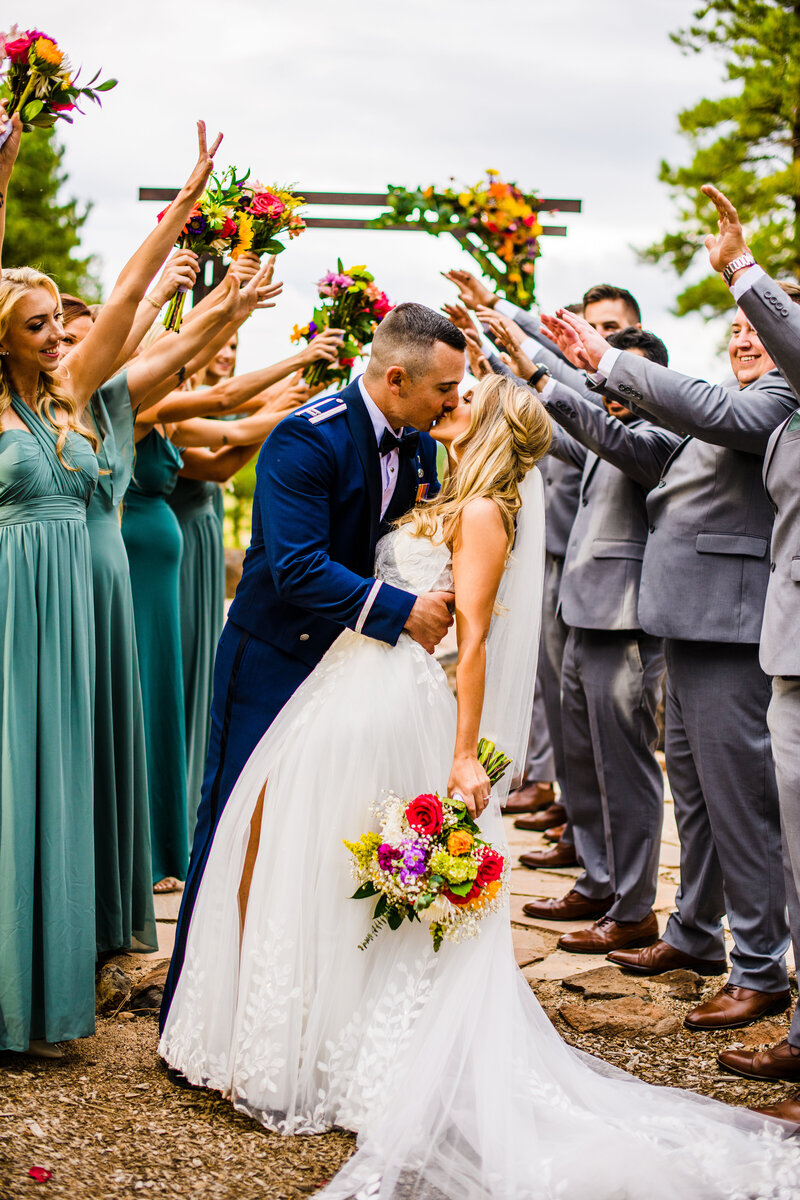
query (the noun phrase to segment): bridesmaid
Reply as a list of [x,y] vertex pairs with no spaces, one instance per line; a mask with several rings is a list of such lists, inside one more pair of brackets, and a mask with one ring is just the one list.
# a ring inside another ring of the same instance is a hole
[[[57,1041],[86,1036],[94,1031],[95,918],[93,820],[93,724],[94,630],[90,549],[85,512],[98,478],[98,440],[84,418],[88,401],[113,365],[147,284],[182,227],[213,165],[201,134],[201,160],[171,213],[127,264],[101,317],[71,355],[68,372],[60,361],[61,317],[59,290],[47,276],[25,266],[0,275],[0,591],[7,599],[0,635],[3,701],[0,715],[0,1048],[60,1057]],[[21,133],[19,117],[13,117],[11,136],[0,150],[0,241],[4,230],[5,200]],[[7,123],[0,105],[0,133]]]

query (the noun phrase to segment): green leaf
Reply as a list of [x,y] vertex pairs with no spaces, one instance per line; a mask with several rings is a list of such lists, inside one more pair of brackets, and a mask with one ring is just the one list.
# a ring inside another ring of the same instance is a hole
[[468,880],[463,883],[451,884],[448,885],[448,890],[459,896],[465,896],[469,894],[474,884],[474,880]]
[[417,912],[422,911],[429,907],[434,902],[435,896],[429,892],[423,894],[417,898],[414,906]]
[[368,882],[361,885],[356,891],[351,898],[354,899],[364,899],[369,898],[377,894],[377,890],[371,882]]
[[282,253],[285,248],[283,244],[276,239],[270,239],[261,245],[261,252],[270,255],[276,255]]
[[26,104],[22,111],[21,116],[24,121],[31,121],[41,112],[44,107],[43,100],[35,99]]
[[114,79],[109,79],[98,85],[95,89],[96,91],[103,92],[109,91],[118,85],[118,80]]
[[378,919],[386,912],[388,905],[386,894],[381,893],[375,908],[373,916],[374,919]]
[[404,918],[403,914],[396,908],[390,908],[388,911],[388,915],[387,919],[389,927],[393,930],[399,929]]

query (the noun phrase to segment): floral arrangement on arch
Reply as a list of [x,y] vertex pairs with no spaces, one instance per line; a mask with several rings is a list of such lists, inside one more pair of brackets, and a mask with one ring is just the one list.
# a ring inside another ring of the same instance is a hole
[[379,323],[392,307],[386,295],[374,282],[374,277],[363,264],[345,269],[339,259],[336,271],[329,271],[317,283],[319,297],[322,303],[314,310],[313,317],[304,327],[294,326],[291,341],[298,344],[302,339],[309,343],[320,333],[329,328],[343,330],[344,338],[337,362],[331,364],[321,359],[310,364],[304,371],[304,380],[311,388],[321,384],[348,383],[354,360],[363,353],[364,346],[371,340]]
[[488,169],[484,180],[459,191],[449,188],[437,193],[433,186],[411,190],[393,185],[388,188],[389,210],[372,222],[374,228],[391,228],[399,225],[416,227],[434,235],[453,233],[477,262],[484,274],[495,280],[505,297],[518,306],[528,308],[534,298],[535,259],[540,255],[539,238],[542,228],[538,220],[539,208],[535,194],[524,193],[516,184],[501,180],[498,170]]
[[[364,949],[383,927],[399,930],[404,920],[427,922],[436,952],[444,940],[457,942],[479,935],[481,920],[501,907],[507,891],[510,867],[506,857],[485,840],[462,799],[423,793],[408,801],[389,791],[384,801],[373,805],[380,831],[363,833],[357,842],[343,841],[352,858],[352,870],[359,885],[352,899],[377,899],[369,932],[359,948]],[[481,739],[477,753],[493,785],[505,772],[511,760],[486,739]]]
[[[193,250],[197,255],[228,256],[235,258],[247,251],[277,255],[286,248],[277,235],[287,231],[290,240],[305,230],[305,223],[297,210],[305,203],[304,199],[287,190],[254,182],[248,183],[249,173],[239,178],[234,167],[219,175],[212,174],[207,187],[192,211],[177,243],[180,248]],[[169,304],[163,323],[168,330],[179,331],[185,303],[185,289],[179,289]],[[159,222],[169,210],[168,206],[157,215]]]
[[[97,84],[99,70],[87,84],[78,86],[79,71],[75,72],[68,58],[52,37],[37,29],[22,31],[14,25],[6,34],[0,34],[0,98],[6,99],[8,117],[18,112],[25,131],[31,132],[35,127],[52,128],[59,119],[72,123],[71,111],[80,111],[79,100],[85,98],[100,105],[99,93],[110,91],[118,82],[112,78]],[[11,128],[9,123],[0,145],[10,136]]]

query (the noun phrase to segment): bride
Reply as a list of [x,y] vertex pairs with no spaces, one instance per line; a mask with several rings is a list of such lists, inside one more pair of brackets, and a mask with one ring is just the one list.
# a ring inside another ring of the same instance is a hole
[[165,1061],[193,1083],[217,1090],[267,1128],[285,1134],[321,1133],[336,1125],[358,1132],[358,1150],[322,1194],[332,1200],[714,1200],[789,1198],[800,1190],[800,1157],[780,1124],[676,1089],[652,1087],[566,1045],[547,1019],[514,961],[508,907],[484,917],[477,938],[434,951],[426,924],[419,922],[381,933],[364,951],[358,948],[369,930],[372,904],[350,899],[354,886],[343,841],[376,827],[372,807],[388,789],[408,799],[421,792],[460,793],[480,822],[483,838],[505,851],[500,808],[505,780],[492,789],[475,750],[482,734],[520,761],[530,722],[542,584],[544,524],[542,486],[535,464],[550,443],[549,420],[533,392],[503,377],[490,377],[432,430],[451,458],[451,475],[440,496],[413,512],[378,544],[375,575],[415,593],[455,587],[458,704],[438,663],[405,634],[394,648],[345,629],[256,746],[228,801],[219,825],[191,920],[185,963],[158,1048]]

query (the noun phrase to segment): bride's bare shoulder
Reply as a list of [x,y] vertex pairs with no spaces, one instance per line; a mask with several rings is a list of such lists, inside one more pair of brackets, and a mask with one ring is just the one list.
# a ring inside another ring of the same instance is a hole
[[507,543],[507,533],[502,513],[498,504],[491,497],[476,497],[465,504],[459,515],[459,525],[455,541],[464,545],[479,543],[488,548],[492,543],[503,544]]

